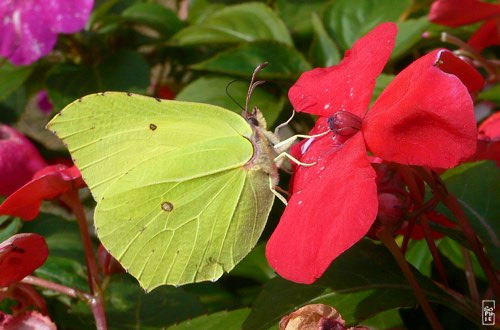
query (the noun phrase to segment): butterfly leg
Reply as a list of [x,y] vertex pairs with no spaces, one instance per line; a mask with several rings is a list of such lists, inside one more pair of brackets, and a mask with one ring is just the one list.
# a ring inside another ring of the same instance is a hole
[[310,163],[305,163],[301,162],[295,158],[291,155],[285,152],[282,152],[274,159],[275,163],[279,164],[283,161],[281,160],[286,157],[287,158],[291,161],[298,165],[308,167],[315,165],[318,162]]
[[295,110],[293,108],[291,117],[285,122],[277,126],[274,131],[275,137],[276,135],[279,139],[279,130],[289,124],[293,118],[295,114]]
[[270,175],[269,178],[269,187],[273,194],[284,203],[285,207],[287,205],[287,201],[285,197],[282,195],[275,189],[273,180]]
[[328,130],[326,131],[318,134],[312,135],[303,135],[301,134],[295,135],[278,143],[274,145],[274,149],[278,152],[282,152],[287,149],[299,138],[314,139],[314,138],[323,136],[331,132],[332,131]]

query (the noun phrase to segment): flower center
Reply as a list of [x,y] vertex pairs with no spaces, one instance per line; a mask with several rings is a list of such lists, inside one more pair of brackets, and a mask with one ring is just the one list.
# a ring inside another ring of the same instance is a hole
[[336,111],[332,116],[328,118],[328,125],[331,130],[337,135],[350,137],[356,133],[361,129],[362,119],[359,117],[349,112],[344,110]]

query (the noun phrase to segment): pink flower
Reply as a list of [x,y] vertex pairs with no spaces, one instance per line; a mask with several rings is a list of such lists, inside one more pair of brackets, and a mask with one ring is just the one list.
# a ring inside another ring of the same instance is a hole
[[94,0],[11,0],[0,2],[0,16],[2,20],[0,27],[0,55],[9,59],[14,65],[29,65],[50,52],[56,43],[58,33],[75,33],[83,28],[90,14]]
[[6,125],[0,125],[0,195],[8,196],[12,193],[29,181],[30,181],[35,172],[46,166],[46,163],[37,150],[26,137],[16,130]]
[[42,90],[37,94],[36,99],[39,110],[45,114],[51,114],[52,111],[54,107],[48,96],[48,94],[46,90]]
[[436,50],[420,58],[398,74],[370,108],[369,106],[376,79],[388,60],[395,42],[397,27],[392,23],[383,23],[356,42],[339,65],[326,68],[318,68],[304,73],[289,91],[289,99],[297,111],[318,115],[318,120],[310,135],[326,132],[329,134],[317,138],[306,140],[292,148],[292,154],[302,162],[316,165],[310,166],[295,166],[291,197],[279,224],[267,243],[266,256],[271,266],[284,278],[301,283],[311,283],[320,277],[333,260],[366,235],[376,218],[379,204],[375,171],[371,165],[367,150],[385,161],[408,165],[449,168],[458,164],[474,153],[476,146],[477,129],[469,90],[478,90],[483,87],[484,80],[475,69],[446,50]]

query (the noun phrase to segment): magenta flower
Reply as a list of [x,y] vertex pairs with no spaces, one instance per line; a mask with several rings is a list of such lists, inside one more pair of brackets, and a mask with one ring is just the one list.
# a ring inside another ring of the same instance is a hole
[[93,0],[12,0],[0,2],[0,16],[2,20],[0,27],[0,56],[6,57],[15,65],[29,65],[50,52],[56,43],[58,33],[74,33],[80,31],[86,23],[93,6]]
[[32,176],[39,170],[47,165],[37,150],[26,137],[13,128],[6,125],[0,125],[0,194],[5,196],[9,195],[31,180]]
[[45,114],[51,114],[52,111],[54,107],[52,103],[49,98],[48,94],[46,90],[42,90],[37,94],[36,99],[39,110]]

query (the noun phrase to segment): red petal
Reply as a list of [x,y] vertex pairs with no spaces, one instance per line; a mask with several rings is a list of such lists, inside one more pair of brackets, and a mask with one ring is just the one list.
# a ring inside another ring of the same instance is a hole
[[479,127],[479,135],[483,137],[486,137],[493,140],[500,140],[500,112],[496,112],[487,118]]
[[496,4],[490,4],[483,1],[475,0],[437,0],[432,5],[429,15],[429,20],[435,23],[452,27],[455,27],[469,24],[484,20],[500,14],[500,7]]
[[474,67],[457,57],[452,53],[448,51],[443,51],[439,54],[439,58],[435,65],[444,72],[457,76],[467,88],[471,92],[476,92],[480,90],[484,87],[484,79],[480,74]]
[[380,73],[388,60],[393,48],[397,32],[397,26],[393,23],[383,23],[361,38],[353,45],[351,50],[346,52],[344,59],[337,65],[326,68],[319,68],[303,73],[296,83],[290,89],[288,95],[291,102],[296,110],[327,117],[339,110],[346,110],[353,113],[362,118],[368,107],[377,77]]
[[495,45],[500,45],[500,18],[496,18],[486,22],[472,35],[468,41],[468,44],[479,52],[481,52],[484,48]]
[[469,161],[492,160],[496,162],[497,165],[500,169],[500,140],[493,141],[483,140],[477,140],[477,148],[476,153],[467,161]]
[[66,192],[72,189],[76,189],[84,186],[79,170],[75,166],[68,168],[64,165],[54,165],[46,167],[35,174],[34,179],[23,186],[8,197],[0,206],[0,214],[4,214],[8,215],[21,217],[25,220],[33,220],[38,214],[42,200],[51,200],[56,198]]
[[101,243],[98,248],[97,256],[97,260],[101,269],[103,273],[107,276],[111,275],[115,273],[124,273],[125,271],[121,265],[105,248]]
[[[430,211],[427,215],[429,220],[439,225],[449,228],[454,228],[455,224],[451,221],[444,215],[435,211]],[[411,232],[410,237],[415,240],[420,240],[425,238],[424,230],[420,224],[416,224]],[[437,239],[443,237],[444,235],[437,231],[432,231],[432,238]],[[404,235],[406,231],[406,228],[402,228],[399,233]]]
[[468,161],[488,160],[492,160],[496,161],[498,167],[500,167],[500,112],[497,112],[484,121],[479,127],[479,138],[477,142],[477,149],[475,155]]
[[450,52],[443,50],[436,50],[414,62],[397,76],[379,97],[365,118],[362,129],[368,149],[378,156],[385,160],[403,164],[418,165],[440,168],[451,168],[474,153],[476,146],[477,130],[474,116],[472,100],[467,89],[457,76],[443,71],[442,67],[449,70],[459,67],[457,63],[447,61],[455,58]]
[[337,148],[324,148],[331,136],[322,137],[320,141],[312,144],[301,161],[306,162],[319,162],[311,167],[300,167],[295,174],[294,192],[277,227],[267,244],[266,253],[269,264],[283,277],[294,282],[310,284],[320,277],[334,259],[349,248],[364,236],[374,221],[377,213],[377,190],[375,182],[375,172],[368,161],[361,135],[357,133],[343,145]]
[[0,244],[0,287],[4,287],[21,280],[43,264],[48,256],[48,248],[43,237],[37,234],[16,234]]

